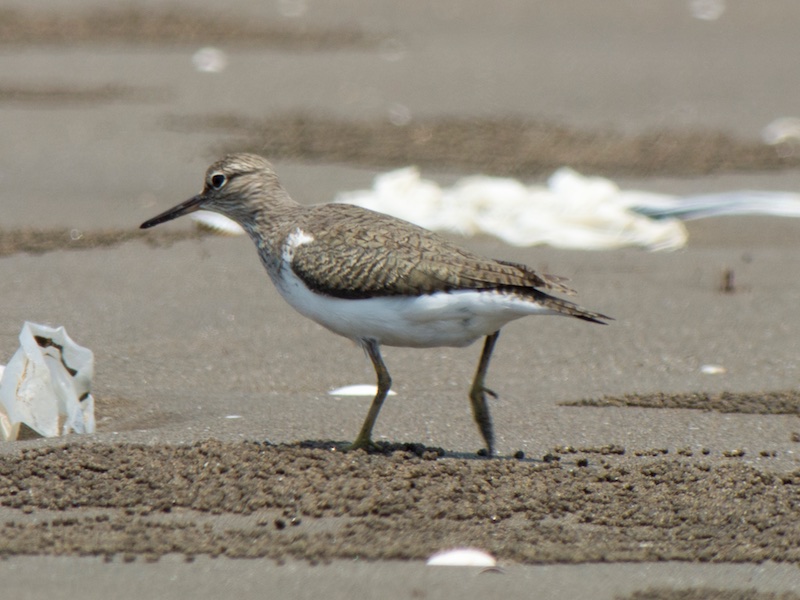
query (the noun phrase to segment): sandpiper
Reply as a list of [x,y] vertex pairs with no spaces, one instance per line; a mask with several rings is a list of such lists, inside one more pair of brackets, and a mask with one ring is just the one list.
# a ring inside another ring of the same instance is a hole
[[529,315],[563,315],[602,324],[611,318],[585,309],[548,293],[574,294],[561,277],[536,272],[521,264],[481,257],[411,223],[345,203],[304,206],[293,200],[281,185],[270,163],[258,155],[240,153],[227,156],[208,167],[202,192],[140,225],[148,228],[203,208],[230,217],[244,228],[257,247],[259,257],[280,294],[297,311],[335,333],[360,343],[371,360],[377,376],[377,391],[361,429],[351,448],[372,447],[372,430],[391,385],[390,374],[381,356],[380,345],[426,348],[447,346],[464,347],[485,336],[484,346],[469,393],[474,418],[485,441],[488,456],[494,453],[494,434],[486,397],[495,394],[484,385],[490,359],[501,328],[508,322]]

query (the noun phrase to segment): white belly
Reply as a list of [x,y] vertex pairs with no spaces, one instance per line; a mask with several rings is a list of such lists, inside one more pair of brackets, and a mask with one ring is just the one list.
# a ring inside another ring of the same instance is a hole
[[413,347],[466,346],[481,337],[493,333],[512,320],[528,315],[557,313],[532,301],[504,293],[468,290],[436,293],[418,297],[396,296],[352,300],[314,294],[289,268],[284,268],[273,280],[283,298],[299,312],[337,334],[356,340],[372,339],[383,345]]

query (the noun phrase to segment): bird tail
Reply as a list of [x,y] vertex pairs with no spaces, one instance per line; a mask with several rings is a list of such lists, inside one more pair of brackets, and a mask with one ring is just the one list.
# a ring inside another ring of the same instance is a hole
[[570,316],[590,322],[607,325],[607,321],[613,321],[613,318],[600,313],[588,310],[571,302],[539,292],[535,295],[537,303],[559,314]]

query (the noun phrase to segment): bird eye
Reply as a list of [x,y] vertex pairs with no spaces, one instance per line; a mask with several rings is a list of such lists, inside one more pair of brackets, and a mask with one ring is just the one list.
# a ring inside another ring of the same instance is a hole
[[221,189],[225,184],[227,180],[226,175],[219,173],[215,173],[217,174],[212,175],[210,179],[210,183],[213,188],[217,190]]

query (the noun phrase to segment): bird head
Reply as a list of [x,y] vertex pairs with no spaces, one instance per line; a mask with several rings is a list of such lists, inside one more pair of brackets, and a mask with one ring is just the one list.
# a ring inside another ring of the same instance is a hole
[[269,199],[280,200],[289,199],[278,180],[270,163],[259,155],[241,153],[228,155],[210,166],[206,171],[203,189],[200,193],[143,223],[140,227],[146,229],[199,210],[208,210],[222,214],[245,226],[253,223],[258,212],[265,208],[265,202]]

